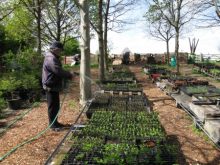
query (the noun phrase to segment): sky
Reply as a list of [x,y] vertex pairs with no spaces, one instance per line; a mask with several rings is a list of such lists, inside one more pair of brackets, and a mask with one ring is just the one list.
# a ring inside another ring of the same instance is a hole
[[[166,42],[156,40],[148,35],[147,32],[146,25],[143,20],[143,15],[146,10],[142,7],[138,7],[136,10],[126,14],[126,16],[133,19],[138,20],[135,24],[129,25],[123,32],[119,33],[109,31],[108,36],[108,41],[110,44],[111,50],[110,54],[118,54],[122,53],[123,49],[129,48],[131,52],[136,53],[162,53],[166,52]],[[220,54],[220,27],[216,28],[194,29],[192,31],[185,34],[180,38],[179,49],[180,52],[190,52],[189,37],[192,39],[195,38],[196,40],[199,39],[198,45],[196,50],[196,54]],[[95,54],[98,50],[98,43],[97,38],[91,40],[91,52]],[[170,52],[174,52],[175,46],[175,40],[171,38],[170,45]],[[190,27],[188,31],[191,31]]]

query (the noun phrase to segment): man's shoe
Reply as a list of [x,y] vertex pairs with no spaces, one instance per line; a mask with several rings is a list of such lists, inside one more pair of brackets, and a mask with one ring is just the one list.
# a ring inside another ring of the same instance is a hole
[[58,123],[57,122],[56,127],[63,128],[70,128],[72,126],[68,124],[63,125],[65,124]]
[[51,127],[51,130],[57,132],[62,131],[64,129],[61,127]]

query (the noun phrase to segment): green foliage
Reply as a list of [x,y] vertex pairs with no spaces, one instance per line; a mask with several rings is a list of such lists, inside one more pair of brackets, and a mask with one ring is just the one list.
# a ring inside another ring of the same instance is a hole
[[16,77],[14,76],[8,76],[10,77],[5,77],[0,80],[0,91],[7,92],[11,92],[21,87],[21,81],[16,79]]
[[0,113],[2,109],[6,108],[6,102],[2,97],[2,92],[0,90]]
[[99,64],[94,63],[90,65],[90,68],[98,68],[99,66]]
[[195,62],[196,55],[194,54],[189,54],[188,57],[188,61],[187,59],[188,64],[194,64]]
[[2,98],[0,98],[0,113],[2,109],[6,108],[6,104],[7,105],[5,100]]
[[187,94],[188,93],[192,94],[201,93],[207,93],[208,92],[208,88],[205,86],[188,86],[190,87],[186,87]]
[[4,26],[0,25],[0,53],[1,55],[4,51],[4,47],[5,37],[5,30]]
[[43,61],[43,57],[36,52],[31,49],[26,49],[26,50],[18,52],[17,54],[10,52],[4,55],[4,62],[9,72],[13,71],[17,73],[18,75],[19,73],[21,74],[25,73],[35,75],[33,76],[41,77],[41,70]]
[[162,18],[162,14],[159,9],[157,5],[150,5],[150,6],[146,14],[145,15],[145,16],[148,22],[149,21],[150,23],[154,23],[161,20]]
[[79,44],[78,40],[77,40],[73,38],[69,38],[69,40],[68,38],[64,46],[64,54],[68,56],[71,56],[75,54],[79,54],[80,52]]
[[20,77],[17,78],[21,79],[17,81],[21,81],[21,88],[24,89],[35,89],[39,88],[39,84],[38,80],[34,75],[28,74],[24,74]]
[[[35,44],[35,40],[31,31],[35,30],[34,29],[34,20],[32,16],[25,8],[20,6],[20,7],[15,8],[15,9],[12,16],[7,18],[5,21],[6,23],[5,28],[7,35],[7,40],[14,40],[18,43],[19,47],[18,48],[24,47],[28,46],[28,47],[32,46],[32,48]],[[13,49],[13,47],[10,48]],[[10,46],[9,44],[8,46]],[[11,46],[13,46],[12,44]]]
[[220,74],[220,70],[218,69],[210,69],[210,73],[214,74],[218,74],[216,75]]
[[4,54],[4,62],[7,69],[5,74],[3,75],[1,80],[0,81],[0,89],[1,91],[12,92],[15,90],[20,89],[38,89],[39,87],[39,78],[41,77],[41,73],[42,63],[43,57],[37,54],[37,53],[30,49],[26,49],[25,51],[22,51],[16,54],[12,53],[11,51],[6,54]]

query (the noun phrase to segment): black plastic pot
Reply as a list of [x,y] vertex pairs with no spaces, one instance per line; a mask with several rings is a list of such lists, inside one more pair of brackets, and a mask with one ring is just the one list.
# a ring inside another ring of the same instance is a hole
[[19,98],[14,99],[7,100],[8,102],[8,107],[13,110],[17,110],[21,108],[22,104],[22,100]]
[[23,100],[28,100],[29,98],[29,94],[31,90],[27,90],[23,89],[21,90],[19,90],[19,97]]
[[86,112],[86,117],[89,119],[91,119],[92,115],[94,112],[94,110],[90,109],[89,108]]

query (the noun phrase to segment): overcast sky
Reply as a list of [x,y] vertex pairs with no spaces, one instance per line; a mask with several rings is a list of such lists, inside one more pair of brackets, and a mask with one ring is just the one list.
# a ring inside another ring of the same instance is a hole
[[[126,47],[130,49],[132,53],[162,53],[166,52],[166,43],[164,42],[158,41],[152,38],[147,34],[146,29],[146,25],[143,21],[143,16],[146,10],[140,6],[130,13],[127,13],[126,17],[138,20],[135,24],[129,26],[125,31],[121,33],[109,32],[108,35],[108,40],[110,44],[111,49],[111,53],[120,54]],[[191,33],[187,33],[182,36],[180,40],[180,46],[179,51],[190,52],[189,39],[190,36],[191,40],[194,37],[199,40],[199,42],[196,51],[197,54],[203,53],[204,54],[220,54],[220,27],[216,28],[196,29],[191,28],[187,31],[193,30]],[[91,52],[94,53],[98,51],[98,46],[97,39],[93,39],[91,42]],[[170,43],[170,52],[174,52],[174,39],[172,39]]]

